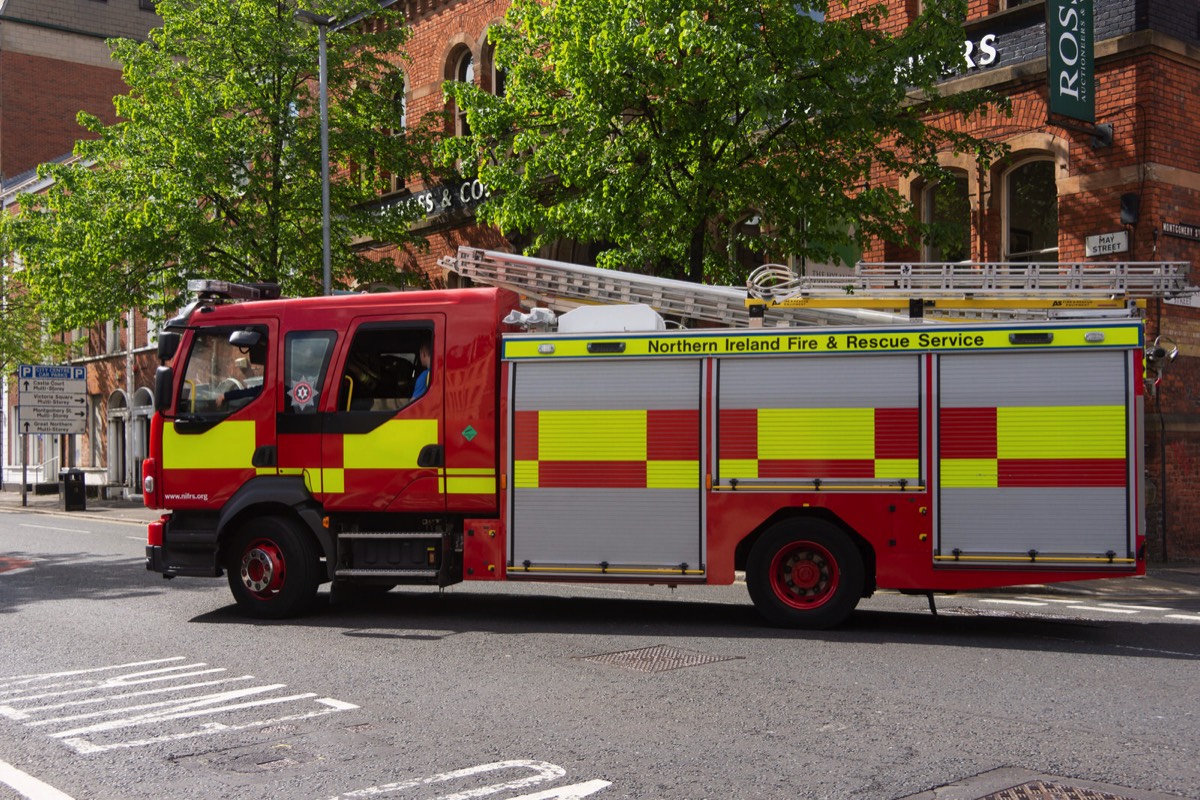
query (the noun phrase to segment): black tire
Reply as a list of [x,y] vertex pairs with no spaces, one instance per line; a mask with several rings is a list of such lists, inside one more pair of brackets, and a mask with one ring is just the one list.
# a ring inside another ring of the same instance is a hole
[[855,608],[864,588],[864,568],[861,553],[845,532],[828,522],[821,520],[791,520],[775,524],[764,533],[752,548],[747,561],[746,576],[749,593],[759,613],[773,625],[792,628],[825,629],[839,625],[846,620]]
[[320,562],[315,543],[311,535],[289,519],[277,516],[265,516],[249,520],[234,534],[227,551],[226,568],[229,585],[240,611],[247,616],[262,619],[279,619],[302,614],[310,608],[315,598],[320,581]]

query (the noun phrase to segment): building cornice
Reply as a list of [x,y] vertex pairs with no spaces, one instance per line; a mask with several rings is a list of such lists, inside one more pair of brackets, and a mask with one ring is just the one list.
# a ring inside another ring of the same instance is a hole
[[[1158,31],[1143,30],[1098,42],[1095,47],[1094,57],[1097,64],[1108,63],[1150,53],[1182,63],[1189,63],[1200,68],[1200,48]],[[938,86],[943,94],[948,94],[981,89],[991,89],[1028,82],[1035,79],[1044,79],[1047,73],[1047,61],[1045,57],[1039,57],[1022,63],[994,69],[948,80]]]

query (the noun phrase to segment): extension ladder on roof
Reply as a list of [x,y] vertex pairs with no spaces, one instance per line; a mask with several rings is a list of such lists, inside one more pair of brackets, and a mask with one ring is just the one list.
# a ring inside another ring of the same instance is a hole
[[1197,291],[1187,285],[1187,262],[1018,263],[926,263],[904,262],[859,263],[850,275],[798,276],[786,266],[771,263],[755,270],[748,279],[748,302],[772,308],[809,308],[840,307],[846,304],[869,308],[909,308],[915,312],[925,308],[956,312],[987,309],[1010,315],[1039,310],[1052,312],[1109,309],[1123,309],[1131,313],[1145,305],[1145,299],[1179,297]]
[[[439,266],[479,283],[507,288],[560,312],[583,305],[639,303],[648,305],[663,315],[690,321],[745,327],[750,323],[745,290],[737,287],[712,286],[468,247],[460,247],[457,254],[439,259]],[[895,315],[848,309],[788,309],[772,314],[771,324],[786,325],[888,323],[905,321]]]

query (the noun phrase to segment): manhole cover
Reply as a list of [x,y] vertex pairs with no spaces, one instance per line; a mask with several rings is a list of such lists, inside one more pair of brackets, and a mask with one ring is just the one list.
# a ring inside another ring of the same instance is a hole
[[979,800],[1132,800],[1126,797],[1092,789],[1075,787],[1039,780],[1034,780],[979,798]]
[[645,672],[661,672],[742,658],[734,656],[720,656],[659,645],[645,648],[584,657],[580,659]]

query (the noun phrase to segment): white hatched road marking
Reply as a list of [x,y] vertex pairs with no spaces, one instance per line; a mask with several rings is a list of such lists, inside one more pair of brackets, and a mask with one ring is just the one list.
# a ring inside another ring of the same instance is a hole
[[[469,779],[487,773],[514,770],[529,770],[534,774],[482,787],[467,789],[439,796],[439,800],[470,800],[504,792],[527,789],[537,785],[560,779],[566,775],[566,770],[559,766],[540,761],[524,760],[508,760],[455,770],[431,776],[357,790],[336,796],[331,800],[340,800],[402,793],[411,789]],[[533,794],[523,794],[510,800],[576,800],[595,793],[611,785],[607,780],[592,780],[581,783],[547,789]]]
[[[235,687],[230,685],[255,679],[251,674],[195,681],[193,677],[225,673],[225,669],[200,663],[185,663],[183,656],[102,667],[0,678],[0,717],[19,722],[28,728],[41,729],[79,754],[89,754],[256,728],[324,716],[359,707],[333,698],[318,698],[316,693],[279,694],[287,685],[280,683]],[[200,722],[203,718],[304,701],[318,704],[321,708],[271,719]],[[182,729],[132,739],[135,729],[163,725]],[[157,701],[139,702],[154,695],[167,696]],[[198,720],[195,724],[168,725],[187,720]],[[128,689],[152,685],[132,692]],[[212,692],[197,691],[216,687]]]
[[70,796],[39,780],[3,761],[0,761],[0,783],[5,784],[29,800],[74,800]]
[[1166,618],[1183,620],[1193,622],[1200,622],[1200,614],[1169,614]]

